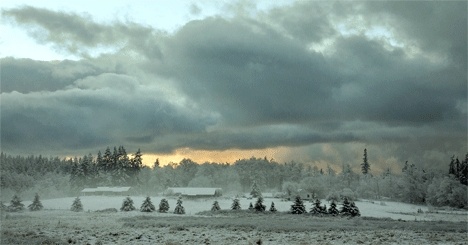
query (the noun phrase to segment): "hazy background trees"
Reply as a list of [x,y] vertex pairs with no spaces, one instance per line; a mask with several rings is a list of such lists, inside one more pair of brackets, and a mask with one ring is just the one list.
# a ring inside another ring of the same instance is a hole
[[[341,163],[341,169],[335,169],[328,165],[324,170],[313,165],[295,162],[279,163],[272,159],[252,157],[248,159],[240,159],[232,163],[197,163],[189,159],[184,159],[178,163],[160,164],[157,159],[152,167],[144,166],[142,162],[143,156],[139,150],[129,155],[123,146],[105,149],[103,154],[98,150],[96,157],[90,154],[70,159],[60,159],[56,157],[45,158],[41,156],[12,156],[2,153],[0,157],[1,163],[0,183],[2,200],[9,200],[15,194],[19,194],[24,199],[32,199],[37,192],[44,198],[74,196],[85,187],[108,186],[131,186],[135,195],[151,196],[159,194],[169,187],[221,187],[224,194],[232,196],[249,193],[254,183],[261,192],[276,193],[294,197],[300,190],[311,194],[313,198],[336,200],[341,197],[395,200],[413,203],[425,203],[436,206],[468,207],[467,186],[468,153],[462,161],[455,157],[447,160],[447,172],[443,173],[421,168],[415,164],[406,162],[398,172],[392,172],[388,169],[380,173],[372,173],[367,157],[367,150],[365,150],[362,164],[354,166],[348,163]],[[360,169],[360,173],[353,170]]]

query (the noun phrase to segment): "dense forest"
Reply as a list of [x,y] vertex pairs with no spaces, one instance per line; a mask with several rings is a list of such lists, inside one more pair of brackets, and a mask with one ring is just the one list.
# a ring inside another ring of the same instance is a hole
[[325,169],[298,162],[279,163],[271,159],[261,158],[240,159],[232,163],[197,163],[189,159],[184,159],[178,163],[170,163],[161,167],[157,159],[151,168],[142,164],[142,154],[139,150],[133,154],[128,154],[123,146],[113,147],[113,151],[108,147],[103,154],[99,151],[95,157],[91,154],[70,159],[48,158],[41,156],[11,156],[2,152],[0,156],[1,168],[0,183],[2,200],[8,200],[15,194],[21,195],[23,199],[32,199],[35,193],[40,193],[41,197],[48,198],[67,196],[76,196],[84,187],[109,186],[132,186],[135,195],[156,195],[169,187],[221,187],[225,194],[235,195],[250,192],[253,183],[263,192],[281,193],[292,197],[299,189],[313,194],[315,198],[325,198],[340,195],[357,198],[381,199],[394,200],[412,203],[425,203],[436,206],[449,206],[468,209],[467,185],[468,167],[468,153],[462,161],[455,156],[447,160],[447,172],[425,170],[407,162],[399,172],[393,174],[389,169],[380,174],[371,174],[372,163],[368,162],[366,149],[364,153],[360,172],[355,172],[349,164],[343,164],[340,170],[336,170],[329,166]]

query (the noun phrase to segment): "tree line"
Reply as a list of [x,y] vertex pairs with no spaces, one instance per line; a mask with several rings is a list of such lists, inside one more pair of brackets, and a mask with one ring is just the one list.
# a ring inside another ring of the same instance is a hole
[[468,207],[467,186],[468,153],[462,161],[454,156],[447,162],[447,172],[428,170],[406,162],[400,171],[393,173],[390,169],[375,175],[371,171],[372,162],[366,149],[358,172],[358,167],[343,163],[340,170],[328,165],[324,168],[292,161],[280,163],[272,159],[252,157],[248,159],[240,159],[232,163],[220,163],[206,162],[201,164],[185,158],[178,163],[170,163],[161,167],[157,159],[152,167],[142,166],[142,155],[139,150],[128,156],[124,146],[104,149],[104,155],[99,151],[96,157],[90,154],[79,158],[65,159],[54,157],[47,158],[40,156],[11,156],[4,153],[0,154],[0,183],[2,199],[7,200],[17,193],[32,199],[35,193],[39,193],[46,198],[76,195],[82,188],[100,186],[131,186],[136,195],[157,195],[169,187],[221,187],[224,193],[240,194],[249,192],[254,182],[262,192],[282,193],[294,197],[300,189],[311,194],[312,198],[323,199],[329,197],[344,196],[375,199],[387,199],[413,203],[426,203],[437,206]]

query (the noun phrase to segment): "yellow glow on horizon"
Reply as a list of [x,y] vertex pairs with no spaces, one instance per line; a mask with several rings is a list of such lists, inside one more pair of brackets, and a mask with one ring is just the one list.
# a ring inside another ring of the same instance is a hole
[[219,151],[215,150],[196,150],[188,148],[178,149],[174,152],[169,154],[163,154],[143,153],[143,163],[147,166],[152,167],[157,158],[161,166],[167,165],[172,162],[175,163],[179,163],[182,159],[187,158],[191,159],[191,160],[200,164],[207,162],[226,163],[234,163],[236,160],[254,157],[259,158],[267,157],[268,160],[273,159],[277,161],[283,161],[283,157],[290,149],[286,147],[274,147],[276,148],[256,149],[253,150],[233,149]]

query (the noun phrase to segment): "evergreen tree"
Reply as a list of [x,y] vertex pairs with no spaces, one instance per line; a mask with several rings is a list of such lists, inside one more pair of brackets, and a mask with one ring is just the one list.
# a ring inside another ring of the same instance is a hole
[[364,149],[364,153],[363,162],[361,165],[361,169],[363,174],[366,175],[369,173],[370,169],[370,164],[368,163],[367,154],[367,149]]
[[161,213],[165,213],[168,212],[169,208],[170,208],[167,200],[166,199],[162,199],[160,202],[159,206],[159,210],[157,210]]
[[264,212],[266,210],[266,206],[263,203],[263,197],[261,196],[260,195],[257,199],[257,200],[254,207],[255,211],[260,212]]
[[71,211],[78,212],[84,211],[83,210],[83,206],[79,197],[76,197],[73,202],[71,207]]
[[14,195],[12,199],[8,208],[8,211],[12,212],[16,212],[24,210],[24,205],[21,200],[17,195]]
[[257,185],[257,182],[254,180],[252,185],[250,195],[255,198],[259,197],[261,194],[261,193]]
[[277,208],[276,210],[274,202],[272,202],[270,207],[269,211],[275,213],[273,212],[277,212]]
[[185,214],[185,210],[183,206],[182,205],[182,201],[180,197],[177,201],[176,208],[175,206],[174,214]]
[[254,210],[254,208],[251,202],[250,203],[248,209],[249,210]]
[[293,205],[291,205],[291,213],[294,214],[302,214],[306,213],[306,210],[303,202],[300,196],[296,196],[295,201]]
[[350,202],[347,198],[344,198],[343,205],[343,206],[340,211],[340,214],[346,216],[352,216],[352,217],[356,216],[360,216],[360,214],[359,210],[355,204],[354,202]]
[[143,202],[140,208],[140,211],[143,212],[151,212],[155,211],[155,207],[152,202],[150,197],[148,195],[145,200]]
[[41,202],[40,201],[39,196],[36,192],[33,202],[29,205],[28,206],[29,210],[32,211],[38,211],[43,209],[43,206]]
[[211,211],[218,211],[222,209],[220,207],[218,201],[214,201],[213,205],[212,206]]
[[133,204],[133,200],[129,197],[125,198],[120,209],[122,211],[132,211],[136,209]]
[[325,214],[327,213],[326,206],[321,207],[321,201],[318,199],[316,199],[314,203],[314,205],[311,210],[310,213],[313,214],[317,215],[321,214]]
[[328,213],[334,216],[338,215],[339,214],[339,210],[335,207],[337,206],[334,200],[333,199],[330,205],[330,208],[328,209]]
[[231,204],[231,209],[234,210],[241,210],[241,208],[240,203],[238,198],[235,198],[233,201],[232,206]]

